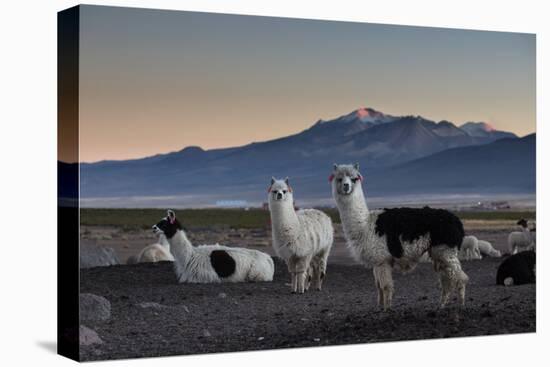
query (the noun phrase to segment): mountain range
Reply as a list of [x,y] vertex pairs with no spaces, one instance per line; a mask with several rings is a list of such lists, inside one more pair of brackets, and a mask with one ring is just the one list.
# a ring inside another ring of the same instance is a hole
[[320,120],[305,130],[293,135],[237,147],[207,150],[195,146],[187,147],[179,151],[139,159],[81,164],[81,194],[82,198],[147,196],[212,195],[221,198],[255,201],[265,200],[265,190],[271,176],[282,177],[289,176],[304,197],[310,198],[331,196],[326,183],[333,162],[360,162],[370,193],[381,196],[399,193],[433,193],[488,192],[495,190],[502,192],[534,192],[535,164],[535,134],[520,139],[513,133],[496,130],[485,122],[468,122],[459,126],[447,121],[435,122],[420,116],[392,116],[370,108],[361,108],[350,113],[331,120]]

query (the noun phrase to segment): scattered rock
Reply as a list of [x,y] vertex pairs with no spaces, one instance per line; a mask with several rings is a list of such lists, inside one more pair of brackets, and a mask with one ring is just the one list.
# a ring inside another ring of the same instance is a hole
[[121,264],[120,263],[119,259],[114,249],[109,247],[107,247],[88,245],[90,246],[80,246],[80,268],[88,268],[102,266],[108,266]]
[[143,303],[139,303],[138,306],[145,309],[150,308],[158,310],[164,309],[170,307],[154,302],[141,302]]
[[222,292],[218,294],[218,298],[222,298],[222,299],[227,297],[227,294],[223,292]]
[[262,336],[263,337],[258,337],[258,339],[256,340],[261,341],[265,339],[266,338]]
[[79,344],[82,346],[88,346],[96,344],[103,344],[103,342],[97,333],[93,330],[83,325],[80,325],[79,332]]
[[111,303],[104,297],[89,293],[84,293],[79,295],[79,300],[80,320],[85,322],[88,321],[96,322],[99,321],[104,321],[108,320],[111,316]]
[[211,333],[206,329],[204,329],[203,332],[203,336],[206,337],[211,337]]

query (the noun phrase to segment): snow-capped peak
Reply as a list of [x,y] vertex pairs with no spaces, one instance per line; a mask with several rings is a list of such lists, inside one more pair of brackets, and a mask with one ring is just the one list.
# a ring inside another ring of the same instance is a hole
[[340,119],[347,121],[353,121],[358,120],[364,123],[384,123],[393,121],[396,118],[393,116],[387,115],[383,113],[372,108],[366,107],[368,108],[363,107],[353,111],[347,115],[341,117]]
[[486,122],[468,122],[460,126],[460,128],[468,133],[469,135],[474,136],[484,136],[493,132],[497,130],[490,124]]

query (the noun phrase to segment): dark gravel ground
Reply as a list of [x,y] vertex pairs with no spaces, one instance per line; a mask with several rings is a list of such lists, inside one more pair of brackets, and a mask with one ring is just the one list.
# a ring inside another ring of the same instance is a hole
[[303,295],[293,295],[289,291],[286,267],[277,259],[275,279],[272,283],[210,284],[177,284],[171,263],[124,265],[81,270],[81,292],[92,293],[106,297],[112,303],[112,318],[108,321],[85,324],[97,332],[105,343],[80,348],[81,360],[96,360],[252,350],[422,339],[532,332],[536,332],[535,285],[504,287],[495,285],[496,268],[502,259],[487,259],[462,263],[470,278],[466,307],[460,311],[455,304],[444,310],[438,309],[439,290],[437,279],[429,263],[420,264],[416,270],[405,275],[394,272],[396,290],[393,310],[386,313],[378,310],[371,271],[357,265],[352,266],[329,264],[324,291],[311,291]]

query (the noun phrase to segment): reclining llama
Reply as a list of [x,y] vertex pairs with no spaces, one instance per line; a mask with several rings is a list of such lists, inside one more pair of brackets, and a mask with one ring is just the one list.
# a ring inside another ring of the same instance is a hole
[[173,210],[168,210],[166,217],[153,226],[153,231],[158,234],[163,233],[169,242],[171,251],[174,257],[176,275],[179,282],[200,283],[210,283],[256,281],[272,281],[274,272],[274,265],[273,260],[269,255],[256,250],[240,248],[235,248],[217,245],[206,245],[194,247],[188,239]]
[[497,271],[496,284],[508,286],[515,285],[520,285],[532,283],[536,283],[536,253],[533,251],[523,251],[506,258],[499,266]]
[[352,165],[335,165],[329,180],[332,185],[332,192],[339,211],[348,248],[358,261],[373,268],[375,284],[378,290],[378,302],[385,310],[390,309],[394,290],[392,275],[392,267],[397,266],[403,271],[413,270],[425,252],[429,252],[433,262],[434,270],[439,273],[441,288],[441,307],[446,306],[453,291],[457,289],[460,304],[464,306],[466,285],[469,278],[462,270],[458,254],[464,235],[463,224],[455,215],[445,210],[425,207],[421,209],[408,208],[386,209],[379,213],[372,213],[368,210],[361,185],[363,180],[358,164]]
[[268,193],[268,202],[271,215],[273,247],[277,255],[285,261],[291,276],[291,292],[296,293],[304,293],[310,286],[320,290],[326,274],[327,261],[333,241],[333,228],[331,219],[324,212],[314,209],[307,209],[296,211],[294,207],[293,191],[289,184],[288,177],[284,180],[278,180],[272,178]]
[[131,256],[127,262],[128,264],[137,263],[158,262],[161,261],[169,261],[173,262],[174,258],[170,250],[170,245],[164,234],[160,234],[158,243],[151,244],[145,247],[139,252],[137,256]]

